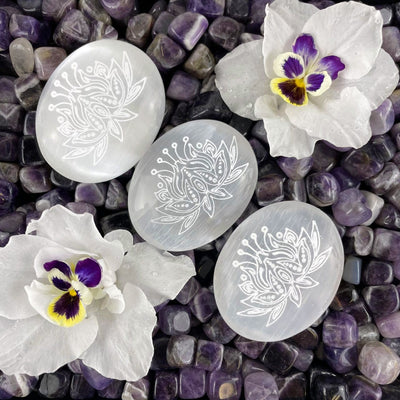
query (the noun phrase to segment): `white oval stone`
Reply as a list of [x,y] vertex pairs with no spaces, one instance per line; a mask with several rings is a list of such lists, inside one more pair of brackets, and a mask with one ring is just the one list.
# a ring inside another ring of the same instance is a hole
[[50,166],[63,176],[79,182],[96,183],[112,179],[122,174],[134,166],[142,157],[148,149],[158,133],[163,117],[165,105],[165,97],[163,83],[156,66],[144,52],[129,43],[113,40],[99,40],[83,46],[75,51],[61,63],[48,80],[43,91],[37,108],[36,121],[37,138],[41,153]]
[[130,217],[136,230],[143,239],[161,249],[176,251],[190,250],[206,244],[223,234],[241,215],[249,203],[255,188],[258,174],[257,163],[253,150],[246,139],[232,127],[222,122],[211,120],[197,120],[180,125],[167,132],[154,143],[135,169],[129,190],[128,200]]
[[223,248],[218,258],[214,274],[214,292],[217,305],[222,317],[230,327],[240,335],[252,340],[269,342],[284,340],[304,330],[320,317],[333,300],[342,276],[344,260],[343,247],[337,229],[329,217],[317,208],[305,203],[294,201],[286,201],[267,206],[257,211],[244,221],[232,234]]

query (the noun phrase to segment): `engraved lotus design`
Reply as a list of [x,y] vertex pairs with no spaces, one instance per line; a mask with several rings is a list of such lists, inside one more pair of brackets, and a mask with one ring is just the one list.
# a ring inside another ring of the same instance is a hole
[[180,224],[179,234],[183,234],[193,226],[202,212],[206,213],[212,219],[215,213],[215,201],[222,201],[230,199],[232,195],[229,190],[229,185],[241,178],[248,167],[248,163],[238,165],[238,150],[236,138],[232,138],[229,148],[223,139],[218,146],[209,140],[195,145],[190,144],[188,137],[183,137],[183,147],[173,142],[171,151],[165,148],[162,152],[164,157],[157,158],[157,163],[164,167],[160,169],[154,169],[150,172],[159,178],[158,189],[154,194],[157,200],[162,204],[155,209],[162,214],[151,222],[165,224]]
[[57,131],[67,138],[63,145],[70,150],[62,159],[76,159],[92,154],[94,167],[105,157],[111,137],[123,143],[123,124],[136,118],[139,115],[131,110],[131,105],[140,95],[146,83],[146,77],[134,83],[132,65],[126,52],[123,52],[121,65],[113,57],[109,65],[99,61],[95,62],[84,69],[78,68],[77,63],[71,64],[71,73],[64,71],[61,75],[62,79],[54,81],[54,85],[59,90],[50,92],[52,97],[57,100],[48,106],[50,111],[56,110],[59,115]]
[[242,246],[237,252],[241,259],[233,261],[234,268],[240,268],[241,272],[239,288],[246,297],[240,302],[248,308],[237,313],[242,316],[252,317],[267,316],[266,326],[270,326],[280,318],[286,309],[288,301],[300,307],[303,300],[302,292],[319,285],[318,281],[311,276],[324,265],[331,253],[332,247],[320,252],[320,235],[316,222],[312,221],[311,233],[302,227],[299,235],[287,227],[283,233],[279,232],[273,235],[266,226],[261,228],[261,237],[255,233],[250,234],[250,240],[242,239]]

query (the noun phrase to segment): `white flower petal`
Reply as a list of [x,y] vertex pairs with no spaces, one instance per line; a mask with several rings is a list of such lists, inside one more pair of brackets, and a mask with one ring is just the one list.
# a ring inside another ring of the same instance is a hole
[[122,288],[127,281],[141,288],[153,306],[160,304],[166,300],[175,298],[176,296],[191,276],[195,275],[195,269],[192,260],[186,255],[174,256],[166,251],[160,250],[147,243],[143,242],[134,245],[132,249],[127,255],[122,266],[117,272],[118,286]]
[[36,231],[38,235],[52,240],[61,246],[82,252],[98,255],[105,260],[106,266],[112,270],[118,269],[121,264],[124,255],[122,244],[117,241],[110,242],[102,238],[93,220],[93,215],[88,213],[80,214],[76,214],[62,206],[58,205],[44,211],[39,220],[35,220],[28,224],[26,232],[29,233]]
[[123,296],[121,290],[115,285],[102,289],[108,295],[104,298],[101,309],[106,309],[112,313],[120,314],[124,311],[126,304]]
[[349,147],[358,148],[366,144],[371,136],[371,129],[369,123],[371,110],[368,99],[356,88],[350,87],[342,90],[340,94],[340,98],[331,98],[322,96],[315,98],[306,107],[293,107],[288,105],[285,110],[292,124],[306,131],[309,135],[319,139],[323,139],[328,141],[338,147]]
[[268,81],[264,71],[262,51],[262,40],[258,40],[242,44],[229,53],[221,59],[215,68],[216,78],[215,82],[224,101],[233,112],[249,119],[256,120],[254,113],[254,104],[257,98],[265,94],[269,90]]
[[133,237],[131,233],[129,231],[121,229],[117,229],[108,233],[104,236],[104,239],[111,242],[115,240],[119,241],[122,244],[124,252],[126,252],[130,250],[133,245]]
[[81,358],[84,364],[94,369],[104,376],[115,379],[132,381],[136,381],[147,374],[153,354],[152,332],[156,322],[156,317],[154,309],[147,299],[143,291],[131,284],[127,284],[123,293],[127,306],[122,314],[114,314],[104,311],[98,315],[99,331],[96,340],[90,348],[85,352]]
[[97,322],[95,318],[89,318],[74,326],[69,328],[64,328],[50,323],[39,315],[30,318],[14,321],[3,318],[0,318],[0,369],[5,373],[10,375],[18,373],[25,373],[32,376],[53,372],[67,363],[79,358],[84,351],[92,344],[96,337],[98,328]]
[[273,63],[277,56],[284,52],[291,51],[296,38],[300,33],[304,25],[309,18],[319,10],[313,5],[300,2],[297,0],[275,0],[272,4],[266,6],[266,16],[264,20],[264,33],[263,50],[265,71],[268,77],[272,79],[276,76],[273,69]]
[[338,74],[347,79],[356,79],[361,77],[368,73],[373,66],[377,57],[382,44],[382,17],[380,12],[374,8],[354,1],[350,1],[337,4],[326,8],[315,13],[305,24],[302,31],[313,36],[316,46],[320,53],[321,57],[332,55],[338,56],[345,65],[345,69]]
[[43,248],[47,246],[52,246],[55,244],[47,239],[29,235],[18,235],[12,237],[6,247],[0,249],[0,315],[10,319],[21,319],[31,317],[37,313],[31,306],[25,293],[24,286],[30,284],[35,278],[34,262],[36,254]]
[[255,114],[258,119],[269,118],[278,118],[279,114],[278,105],[279,97],[275,95],[271,95],[267,94],[267,95],[262,96],[257,99],[255,105]]
[[339,78],[335,81],[330,90],[341,91],[344,87],[354,86],[357,88],[366,96],[370,103],[371,109],[376,109],[393,91],[396,87],[399,81],[399,71],[391,56],[385,51],[381,49],[376,60],[375,64],[368,74],[359,79],[352,80],[344,79],[339,74]]

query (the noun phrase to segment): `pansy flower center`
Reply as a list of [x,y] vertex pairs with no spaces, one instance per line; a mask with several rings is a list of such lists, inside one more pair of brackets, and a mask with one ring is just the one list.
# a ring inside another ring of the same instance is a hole
[[318,59],[318,51],[315,47],[314,41],[312,36],[308,34],[303,34],[298,36],[292,48],[292,52],[281,53],[274,61],[274,71],[278,77],[271,80],[270,87],[272,92],[278,95],[287,103],[297,106],[303,106],[308,104],[308,95],[319,96],[329,89],[333,81],[338,77],[338,73],[345,68],[339,57],[332,55]]
[[47,310],[48,316],[56,323],[61,326],[68,327],[74,326],[85,318],[86,314],[85,306],[91,304],[93,297],[91,290],[98,286],[101,280],[101,268],[98,262],[91,258],[86,258],[78,261],[73,267],[62,261],[54,260],[43,265],[44,269],[48,272],[48,280],[60,293],[52,299]]

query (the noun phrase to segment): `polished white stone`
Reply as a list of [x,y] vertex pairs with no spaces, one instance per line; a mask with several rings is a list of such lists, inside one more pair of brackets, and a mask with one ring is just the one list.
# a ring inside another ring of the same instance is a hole
[[75,51],[61,63],[51,76],[43,91],[37,108],[36,121],[37,137],[41,153],[50,166],[63,176],[76,181],[88,183],[95,183],[109,180],[123,174],[137,163],[148,149],[158,133],[163,117],[165,105],[165,97],[163,83],[156,66],[144,52],[127,42],[112,40],[99,40],[83,46]]
[[255,188],[258,172],[256,159],[253,151],[247,140],[235,129],[224,123],[212,120],[197,120],[180,125],[167,132],[154,143],[135,169],[128,194],[129,212],[135,230],[148,242],[161,249],[176,251],[190,250],[202,246],[219,237],[239,218],[249,203]]
[[295,201],[287,201],[270,205],[260,209],[245,220],[232,234],[219,255],[214,274],[214,292],[219,311],[228,325],[239,334],[252,340],[269,342],[283,340],[304,330],[320,317],[334,298],[343,273],[344,256],[342,243],[336,227],[327,215],[312,205]]

